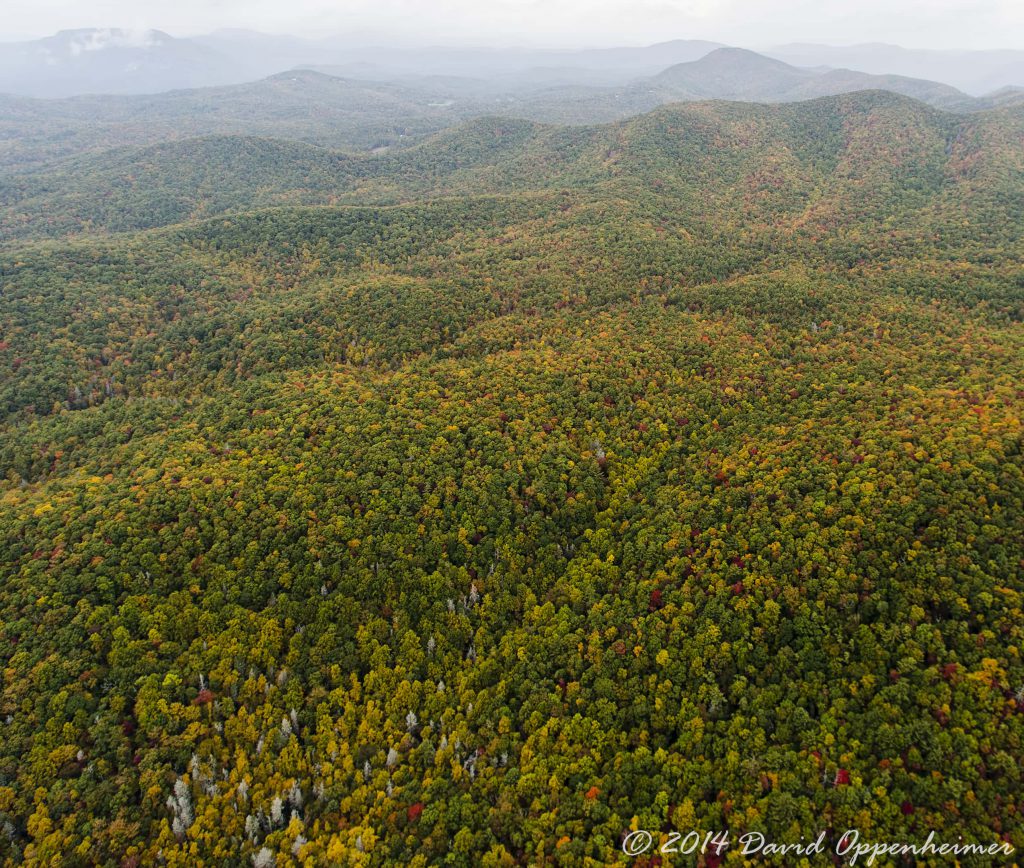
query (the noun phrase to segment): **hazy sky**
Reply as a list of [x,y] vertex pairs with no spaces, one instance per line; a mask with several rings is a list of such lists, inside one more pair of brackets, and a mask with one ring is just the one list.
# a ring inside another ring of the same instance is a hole
[[480,43],[561,45],[642,44],[676,38],[700,38],[758,47],[794,41],[818,41],[840,44],[880,40],[913,47],[1024,48],[1024,0],[0,0],[0,38],[11,39],[47,35],[58,29],[81,27],[159,28],[175,35],[190,35],[224,27],[236,27],[313,36],[355,32],[389,33],[420,44]]

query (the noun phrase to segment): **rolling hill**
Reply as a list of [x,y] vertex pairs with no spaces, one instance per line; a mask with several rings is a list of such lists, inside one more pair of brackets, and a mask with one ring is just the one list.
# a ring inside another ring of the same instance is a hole
[[[382,155],[348,155],[301,143],[241,136],[204,137],[77,158],[52,166],[44,173],[15,175],[0,181],[0,240],[144,229],[254,208],[286,204],[394,204],[452,195],[501,195],[569,189],[597,194],[674,196],[688,210],[699,207],[706,216],[722,207],[741,208],[732,198],[741,189],[749,208],[759,204],[793,210],[789,217],[804,222],[814,210],[860,209],[850,200],[828,198],[851,190],[849,181],[882,149],[901,156],[886,174],[863,178],[862,198],[891,196],[892,201],[948,207],[982,196],[1010,200],[1022,175],[1016,147],[1024,127],[1024,113],[1014,109],[960,116],[946,114],[888,92],[877,90],[776,107],[736,103],[674,104],[630,120],[595,126],[563,127],[498,117],[476,119],[409,148]],[[745,179],[760,178],[761,193],[752,199]],[[899,176],[902,171],[912,171],[912,184]]]

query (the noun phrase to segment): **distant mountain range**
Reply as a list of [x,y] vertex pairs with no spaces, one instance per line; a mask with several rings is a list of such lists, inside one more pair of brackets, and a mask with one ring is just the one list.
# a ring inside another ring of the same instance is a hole
[[984,95],[1008,86],[1024,86],[1024,50],[955,51],[908,49],[894,45],[871,43],[848,46],[837,46],[813,44],[792,44],[764,50],[764,54],[798,66],[811,67],[823,66],[842,67],[867,73],[900,75],[943,82],[975,96]]
[[[178,90],[150,95],[113,94],[47,99],[0,95],[0,174],[30,172],[74,156],[115,147],[136,146],[210,135],[267,136],[358,153],[408,147],[431,135],[474,118],[493,116],[551,123],[591,125],[625,120],[667,103],[711,100],[790,102],[863,90],[888,90],[954,113],[1024,105],[1024,88],[1006,88],[979,99],[946,85],[898,76],[877,76],[845,70],[812,71],[743,49],[717,48],[696,60],[679,63],[655,74],[618,86],[525,83],[503,90],[493,81],[448,75],[404,76],[392,81],[367,81],[310,70],[293,70],[254,82]],[[126,45],[112,50],[131,52],[138,46]]]
[[[700,54],[699,58],[661,66],[650,75],[620,75],[628,81],[613,85],[592,84],[583,67],[524,68],[516,72],[511,63],[496,65],[489,78],[460,75],[440,64],[428,74],[401,73],[383,81],[340,75],[344,68],[295,69],[250,82],[178,89],[150,95],[116,93],[48,99],[0,95],[0,173],[30,172],[82,153],[214,135],[274,137],[354,153],[405,148],[447,128],[485,115],[551,123],[589,125],[619,121],[670,103],[716,100],[768,103],[794,102],[858,91],[890,91],[946,111],[967,112],[1024,105],[1024,89],[1009,86],[980,99],[936,81],[839,69],[801,68],[748,50],[691,43],[667,43],[645,49],[607,53],[606,78],[616,63],[639,65]],[[225,55],[214,48],[155,34],[89,31],[63,35],[46,49],[69,64],[83,64],[115,89],[117,63],[127,63],[146,80],[170,82],[175,66],[170,57],[196,52],[192,76],[199,79],[229,74],[217,65]]]
[[64,30],[51,37],[29,42],[0,44],[0,91],[29,96],[52,97],[89,93],[114,94],[156,92],[185,87],[197,87],[237,80],[229,57],[193,40],[175,38],[156,30],[134,32],[114,29]]
[[[561,50],[427,47],[387,47],[338,38],[314,40],[229,29],[198,37],[178,38],[156,30],[85,29],[64,31],[43,39],[0,44],[0,92],[33,97],[61,97],[85,94],[137,94],[248,82],[298,67],[315,68],[343,77],[390,82],[449,79],[457,81],[464,95],[471,82],[477,94],[513,94],[555,87],[619,87],[634,85],[675,65],[697,62],[726,45],[701,40],[674,40],[643,47]],[[918,51],[883,45],[839,47],[798,44],[774,48],[761,54],[790,65],[787,69],[758,66],[758,74],[768,73],[769,82],[741,81],[745,55],[734,53],[718,57],[717,65],[736,67],[721,71],[721,84],[698,82],[695,90],[709,95],[737,94],[730,98],[798,98],[807,86],[813,94],[842,92],[860,84],[853,72],[886,77],[900,93],[911,87],[901,79],[924,79],[977,96],[1024,84],[1024,51],[952,52]],[[948,91],[943,98],[953,106],[958,97]],[[821,80],[821,73],[837,70],[831,80]],[[702,74],[700,69],[672,75]],[[938,93],[936,84],[921,91]],[[885,86],[877,79],[867,86]]]
[[936,107],[953,110],[970,110],[989,106],[950,86],[936,82],[895,75],[876,75],[845,69],[814,69],[800,68],[747,50],[735,48],[719,48],[697,61],[674,65],[653,78],[652,85],[667,89],[675,99],[720,99],[767,102],[790,102],[863,90],[888,90],[918,99]]

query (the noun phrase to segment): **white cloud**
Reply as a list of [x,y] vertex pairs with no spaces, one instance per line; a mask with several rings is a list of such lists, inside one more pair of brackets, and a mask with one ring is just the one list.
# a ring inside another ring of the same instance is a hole
[[159,41],[157,34],[150,30],[126,30],[106,28],[92,31],[75,37],[69,44],[69,50],[74,57],[86,52],[97,51],[109,48],[148,48],[157,45]]

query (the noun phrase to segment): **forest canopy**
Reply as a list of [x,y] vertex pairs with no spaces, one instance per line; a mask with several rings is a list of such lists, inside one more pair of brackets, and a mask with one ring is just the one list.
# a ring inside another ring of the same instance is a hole
[[0,850],[7,865],[615,864],[628,829],[759,831],[782,843],[854,827],[871,840],[923,840],[927,833],[1023,848],[1024,595],[1024,114],[1019,108],[953,116],[892,94],[871,91],[775,107],[718,103],[670,106],[615,124],[571,128],[485,117],[385,157],[345,155],[280,139],[209,137],[64,161],[45,174],[0,177],[0,534]]

